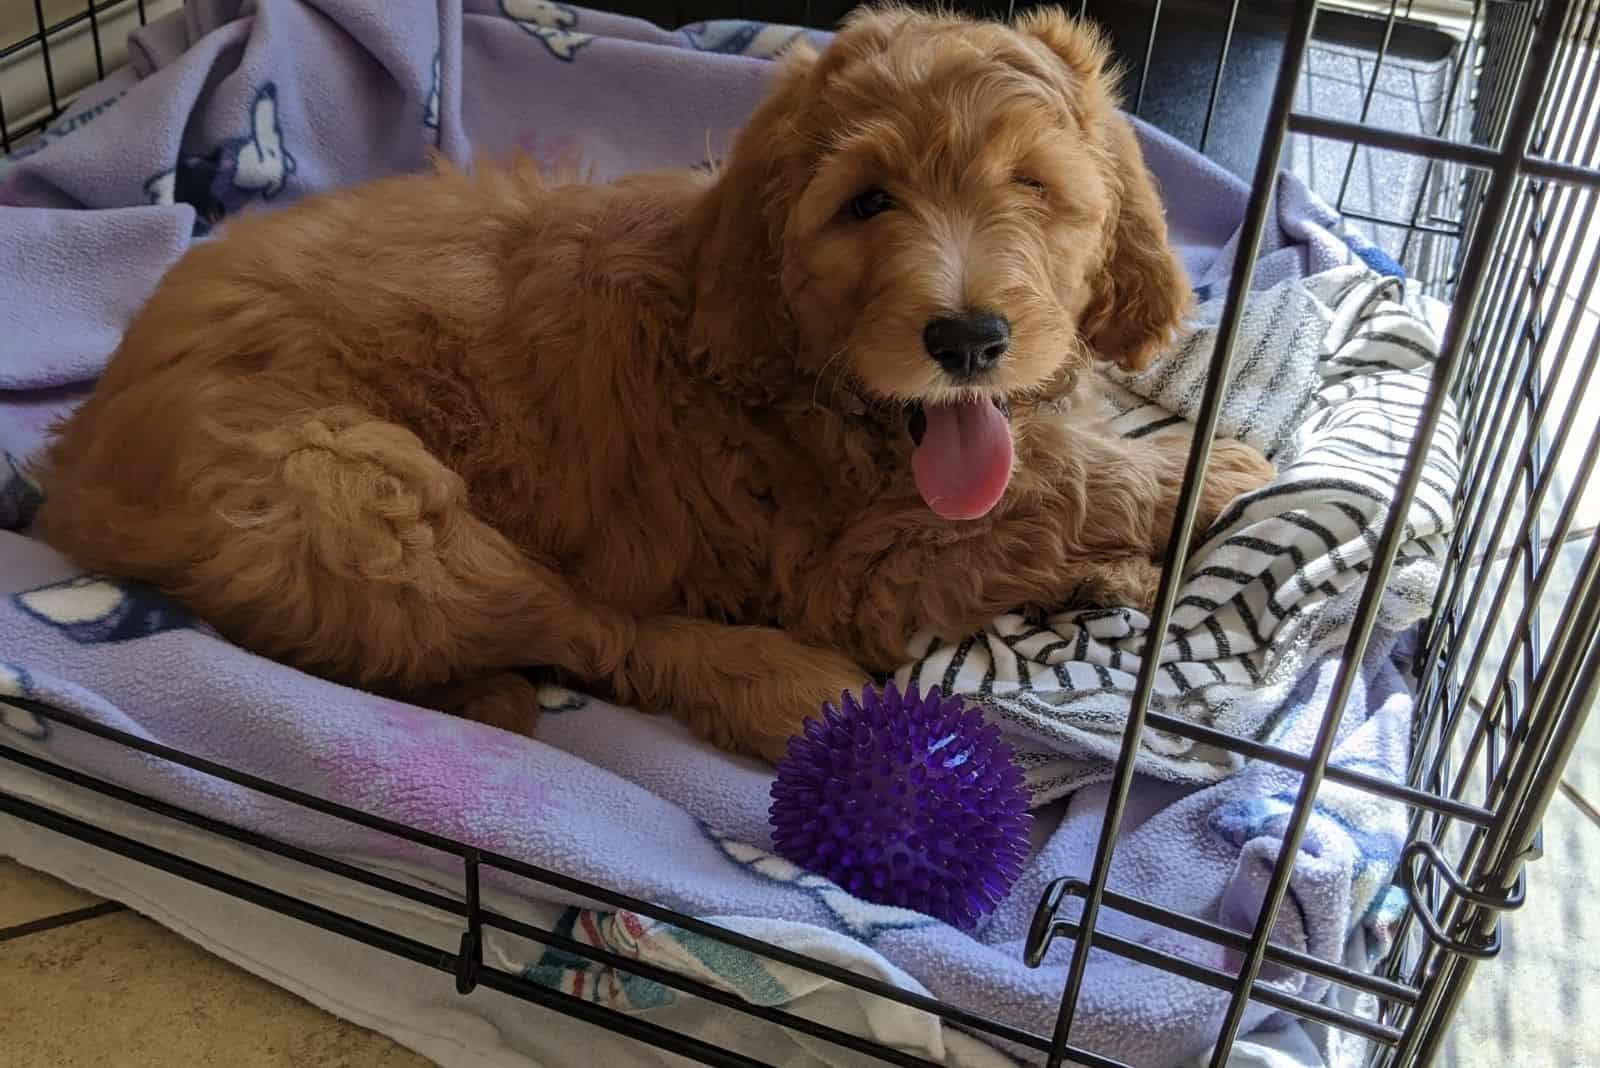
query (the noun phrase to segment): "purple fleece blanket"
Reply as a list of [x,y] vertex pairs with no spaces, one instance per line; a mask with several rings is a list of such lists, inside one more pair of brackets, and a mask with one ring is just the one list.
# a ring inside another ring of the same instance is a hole
[[[228,646],[178,607],[142,589],[85,575],[23,532],[38,496],[20,470],[52,418],[82,397],[114,348],[127,320],[166,270],[216,217],[271,210],[305,195],[421,166],[430,147],[458,161],[522,149],[542,160],[583,160],[600,178],[651,166],[696,164],[721,150],[759,95],[767,56],[798,31],[749,23],[713,23],[676,32],[543,0],[234,0],[191,0],[183,12],[135,34],[131,65],[86,94],[46,133],[0,167],[0,468],[0,692],[47,699],[134,733],[428,830],[501,851],[779,939],[810,930],[857,966],[1039,1031],[1049,1029],[1070,946],[1064,939],[1038,971],[1022,966],[1020,950],[1038,891],[1056,875],[1086,872],[1104,793],[1080,790],[1059,820],[1041,820],[1036,853],[1013,896],[976,934],[964,934],[918,915],[864,904],[766,854],[768,768],[700,746],[675,724],[551,689],[535,741],[322,682]],[[1140,780],[1112,884],[1199,915],[1244,927],[1251,922],[1297,777],[1259,764],[1206,790]],[[309,820],[241,789],[119,751],[0,703],[0,738],[169,800],[352,859],[439,880],[439,859],[330,821]],[[1315,819],[1278,935],[1284,943],[1337,961],[1351,933],[1376,925],[1399,832],[1391,812],[1348,804],[1339,818]],[[1225,1004],[1216,991],[1096,953],[1073,1039],[1142,1065],[1174,1064],[1206,1046]],[[1224,281],[1247,192],[1242,184],[1160,133],[1141,128],[1149,163],[1163,183],[1175,240],[1201,291]],[[1256,284],[1263,286],[1373,255],[1286,179]],[[1381,774],[1403,765],[1410,703],[1385,641],[1379,641],[1351,699],[1343,746]],[[795,977],[749,958],[691,948],[710,979],[770,1005],[797,999]],[[1314,664],[1279,715],[1279,745],[1307,746],[1335,664]],[[606,925],[576,902],[527,898],[525,889],[491,884],[490,901],[545,923]],[[1115,932],[1221,969],[1233,966],[1223,951],[1114,915]],[[927,1024],[896,1030],[876,1020],[875,1032],[927,1055],[981,1061]],[[591,996],[669,1021],[682,996],[590,983]],[[527,974],[570,990],[584,985],[582,962],[549,954],[526,962]],[[835,1063],[826,1052],[773,1036],[767,1054],[785,1063]],[[1268,977],[1314,1001],[1328,988],[1302,976]],[[1253,1004],[1250,1027],[1269,1016]]]

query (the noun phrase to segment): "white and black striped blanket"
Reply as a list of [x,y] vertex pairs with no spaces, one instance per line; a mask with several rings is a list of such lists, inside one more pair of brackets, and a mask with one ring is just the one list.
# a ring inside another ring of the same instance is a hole
[[[1319,659],[1342,645],[1415,433],[1438,344],[1425,307],[1406,297],[1401,282],[1356,265],[1285,282],[1250,295],[1217,433],[1254,443],[1276,463],[1280,476],[1270,485],[1236,500],[1209,530],[1196,537],[1156,678],[1152,710],[1238,735],[1264,740],[1293,705],[1293,687]],[[1007,614],[958,644],[920,636],[897,680],[953,689],[986,706],[1009,734],[1040,804],[1110,775],[1145,646],[1149,620],[1137,609],[1072,610],[1044,619]],[[1423,617],[1436,585],[1458,477],[1456,415],[1448,409],[1430,449],[1403,543],[1382,604],[1380,626],[1393,631]],[[1120,376],[1112,387],[1118,429],[1133,438],[1179,423],[1197,413],[1221,309],[1220,297],[1199,308],[1199,325],[1175,350],[1138,376]],[[1238,768],[1241,759],[1225,750],[1148,727],[1142,740],[1140,770],[1175,781],[1214,782]]]

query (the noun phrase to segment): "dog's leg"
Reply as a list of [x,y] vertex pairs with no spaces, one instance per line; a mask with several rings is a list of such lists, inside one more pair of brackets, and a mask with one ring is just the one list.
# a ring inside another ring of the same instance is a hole
[[665,617],[641,621],[623,667],[614,680],[613,695],[647,710],[668,711],[685,722],[695,734],[723,748],[777,760],[808,717],[818,717],[823,700],[838,702],[844,690],[857,690],[869,676],[841,653],[803,643],[777,629],[755,626],[731,626],[693,618]]
[[[924,627],[949,639],[968,634],[1000,614],[1024,606],[1099,605],[1150,608],[1159,580],[1158,559],[1168,543],[1187,456],[1187,435],[1127,443],[1090,429],[1059,427],[1045,463],[1028,473],[1032,478],[983,520],[955,525],[941,519],[917,502],[885,501],[866,508],[811,574],[804,576],[789,625],[801,637],[842,647],[871,669],[890,670],[902,660],[909,637]],[[1253,448],[1220,440],[1215,447],[1197,518],[1203,530],[1239,492],[1257,488],[1271,478],[1272,468]]]
[[[1254,447],[1233,439],[1218,439],[1213,442],[1197,509],[1194,536],[1201,536],[1235,498],[1269,483],[1277,474],[1271,463]],[[1158,475],[1161,494],[1152,525],[1151,553],[1155,556],[1164,553],[1173,530],[1177,502],[1192,442],[1192,435],[1186,432],[1155,436],[1141,451],[1149,458],[1147,462]]]
[[1153,607],[1161,575],[1161,565],[1142,555],[1124,555],[1084,561],[1076,571],[1077,588],[1063,603],[1038,606],[1047,610],[1063,607],[1110,607],[1127,606],[1147,612]]
[[610,677],[632,644],[633,621],[579,596],[557,572],[530,559],[472,512],[462,480],[435,458],[412,432],[356,409],[340,408],[282,420],[266,429],[195,431],[213,439],[193,452],[205,466],[152,471],[135,496],[117,476],[116,443],[70,435],[52,457],[51,497],[43,518],[47,538],[87,567],[150,582],[178,597],[227,637],[248,648],[341,682],[411,698],[429,696],[450,709],[526,730],[535,711],[531,689],[499,673],[522,665],[549,665],[588,679]]

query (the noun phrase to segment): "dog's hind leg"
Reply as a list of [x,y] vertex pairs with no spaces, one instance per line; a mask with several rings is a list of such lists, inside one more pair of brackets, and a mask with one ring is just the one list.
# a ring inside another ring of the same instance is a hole
[[[114,438],[133,422],[69,423],[50,459],[43,527],[47,539],[89,568],[146,581],[178,597],[228,638],[250,649],[335,680],[477,716],[480,710],[502,726],[532,726],[534,688],[504,678],[504,671],[526,665],[553,666],[580,677],[607,678],[617,671],[632,640],[633,621],[580,597],[557,572],[531,559],[472,512],[464,483],[408,430],[358,409],[337,408],[296,416],[284,413],[270,425],[253,418],[251,428],[190,427],[186,435],[211,437],[205,448],[160,455]],[[117,477],[122,450],[143,451],[139,484]],[[529,703],[525,717],[513,708],[519,698]]]
[[[778,630],[672,617],[639,621],[578,594],[559,572],[530,558],[472,512],[464,483],[409,431],[356,408],[252,420],[250,430],[205,428],[206,448],[154,450],[116,434],[141,422],[70,422],[51,456],[42,524],[47,539],[87,567],[148,582],[176,596],[230,639],[255,651],[329,678],[525,732],[537,716],[536,688],[514,670],[542,666],[649,711],[670,713],[719,746],[772,758],[821,704],[866,681],[867,675],[841,654],[804,644]],[[141,473],[135,489],[122,469],[135,452]]]

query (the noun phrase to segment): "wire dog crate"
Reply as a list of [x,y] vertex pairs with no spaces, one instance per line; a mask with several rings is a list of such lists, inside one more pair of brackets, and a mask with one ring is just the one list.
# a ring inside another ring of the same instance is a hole
[[[1600,352],[1580,326],[1600,265],[1581,238],[1600,226],[1600,0],[1380,0],[1375,6],[1151,0],[1079,7],[1106,22],[1127,65],[1130,107],[1254,181],[1232,278],[1150,632],[1166,632],[1232,353],[1279,163],[1295,151],[1332,152],[1330,199],[1452,308],[1399,497],[1381,534],[1329,704],[1309,755],[1167,717],[1150,708],[1158,660],[1143,661],[1089,878],[1058,880],[1038,903],[1026,953],[1036,963],[1056,937],[1075,942],[1052,1033],[1033,1033],[579,879],[354,810],[29,700],[13,700],[39,717],[457,859],[461,892],[435,893],[167,803],[0,744],[1,758],[124,803],[461,919],[459,946],[431,946],[0,791],[1,811],[453,976],[459,993],[485,986],[710,1065],[755,1065],[749,1058],[489,965],[482,955],[485,928],[509,932],[895,1065],[931,1063],[848,1032],[494,912],[480,903],[480,875],[491,870],[646,916],[942,1019],[1057,1064],[1128,1068],[1069,1041],[1091,946],[1227,992],[1230,1001],[1210,1062],[1224,1065],[1250,1000],[1369,1039],[1372,1065],[1430,1064],[1476,967],[1501,949],[1500,915],[1523,904],[1526,863],[1540,855],[1540,823],[1600,685],[1600,538],[1583,510],[1600,448],[1583,404]],[[1256,923],[1245,934],[1106,887],[1141,734],[1148,726],[1301,772],[1300,788]],[[1329,763],[1339,722],[1372,631],[1427,450],[1448,401],[1460,411],[1462,476],[1447,566],[1415,659],[1416,714],[1409,777],[1400,784]],[[1411,823],[1398,874],[1410,897],[1401,936],[1370,973],[1269,944],[1316,794],[1325,780],[1404,803]],[[14,151],[68,110],[72,92],[116,64],[112,35],[175,3],[110,0],[49,17],[60,6],[32,0],[33,25],[0,46],[0,153]],[[666,22],[741,16],[826,26],[851,5],[808,0],[658,4],[641,0],[604,6]],[[1365,48],[1355,116],[1329,117],[1303,100],[1308,57],[1330,35]],[[1439,90],[1413,130],[1378,124],[1386,73],[1407,49],[1439,61]],[[1239,967],[1229,974],[1105,933],[1096,920],[1116,910],[1234,951]],[[1373,1017],[1288,995],[1261,981],[1263,966],[1317,976],[1376,1000]],[[1375,157],[1410,161],[1398,208],[1360,201],[1365,170]],[[1163,34],[1182,29],[1187,69],[1163,51]],[[956,6],[1000,17],[1023,5],[994,0]],[[75,84],[64,57],[87,45],[93,58]],[[1063,918],[1069,899],[1082,900],[1077,920]],[[1182,110],[1201,84],[1204,106]],[[1269,73],[1241,83],[1241,67]]]

